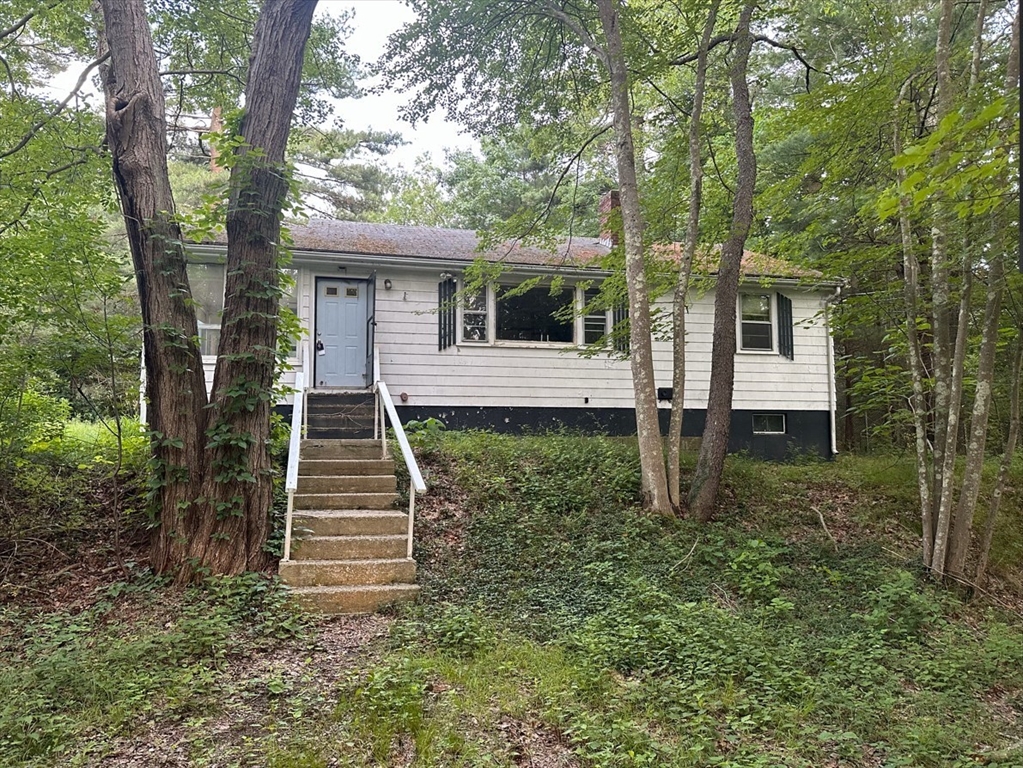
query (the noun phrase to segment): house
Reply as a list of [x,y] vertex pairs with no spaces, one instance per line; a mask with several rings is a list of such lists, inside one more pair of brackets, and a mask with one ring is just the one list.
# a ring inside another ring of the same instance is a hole
[[[473,231],[335,221],[315,220],[291,228],[295,288],[286,299],[299,318],[307,338],[296,347],[293,365],[311,377],[314,389],[365,388],[373,382],[375,363],[403,422],[435,417],[452,429],[478,428],[506,432],[563,428],[618,435],[635,433],[631,370],[622,346],[590,355],[578,354],[585,344],[609,334],[625,314],[611,307],[584,314],[597,284],[608,275],[598,264],[609,251],[607,239],[575,238],[553,250],[506,243],[481,252]],[[827,306],[838,285],[781,260],[747,252],[738,304],[737,345],[730,449],[777,460],[799,453],[828,457],[834,454],[835,394],[832,345],[827,324]],[[714,295],[713,287],[693,296],[687,318],[687,372],[684,434],[695,437],[702,433],[709,386]],[[209,383],[212,376],[224,287],[223,244],[191,245],[190,279],[199,314],[201,344]],[[666,430],[671,402],[672,360],[670,339],[654,339],[653,350],[662,426]],[[479,258],[504,265],[498,277],[472,296],[463,291],[466,268]],[[547,284],[514,291],[525,279],[560,277],[560,290],[553,293]],[[660,307],[670,312],[668,299]]]

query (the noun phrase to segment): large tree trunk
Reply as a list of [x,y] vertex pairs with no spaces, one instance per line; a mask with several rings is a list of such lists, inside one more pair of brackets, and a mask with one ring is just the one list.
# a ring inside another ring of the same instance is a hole
[[753,4],[748,2],[741,12],[735,35],[736,48],[730,72],[736,128],[735,142],[738,171],[730,236],[722,247],[716,287],[711,376],[705,429],[689,498],[690,507],[698,519],[705,521],[711,518],[715,509],[729,438],[735,366],[737,299],[742,256],[753,217],[753,200],[756,176],[756,159],[753,142],[753,118],[746,74],[753,40],[749,30]]
[[153,502],[158,512],[159,531],[151,554],[155,571],[164,573],[185,560],[190,534],[202,513],[199,489],[207,468],[205,441],[207,396],[200,353],[194,340],[199,333],[189,290],[180,229],[174,219],[174,203],[168,179],[164,98],[148,21],[142,0],[102,0],[103,41],[111,56],[102,73],[106,102],[106,133],[136,276],[144,331],[143,339],[153,470]]
[[300,85],[303,60],[316,3],[305,0],[267,0],[255,27],[245,98],[245,112],[240,129],[243,142],[235,154],[231,173],[227,225],[228,242],[225,305],[210,412],[209,452],[212,469],[204,486],[204,495],[213,504],[217,514],[206,514],[189,553],[193,559],[219,574],[263,569],[269,562],[269,554],[263,549],[269,535],[272,488],[269,448],[270,413],[276,361],[277,325],[280,299],[278,253],[280,242],[280,213],[288,193],[289,177],[283,158]]
[[690,176],[690,193],[686,237],[674,295],[673,314],[673,383],[672,404],[668,438],[668,482],[670,499],[676,508],[682,508],[680,484],[680,459],[684,414],[686,359],[686,336],[685,313],[694,256],[699,240],[699,224],[702,201],[702,187],[703,173],[700,147],[702,110],[705,92],[709,47],[716,21],[720,0],[712,1],[699,46],[688,140]]
[[639,197],[630,103],[628,74],[625,63],[616,0],[598,0],[598,10],[606,44],[606,64],[609,71],[612,107],[616,138],[616,156],[623,223],[625,270],[630,312],[630,357],[634,389],[636,418],[640,457],[642,490],[647,507],[662,514],[671,512],[657,409],[652,353],[650,308],[644,261],[643,224]]
[[300,81],[301,65],[316,3],[305,0],[267,0],[255,27],[242,128],[243,144],[233,161],[229,209],[226,299],[212,405],[207,403],[196,319],[190,300],[181,232],[172,219],[174,207],[166,165],[164,100],[143,0],[102,0],[105,39],[111,54],[104,80],[107,103],[107,134],[138,281],[144,324],[150,422],[153,432],[159,522],[150,559],[156,572],[173,573],[178,582],[194,581],[206,574],[233,574],[265,567],[271,487],[267,444],[274,372],[279,291],[276,259],[282,203],[288,189],[283,155]]

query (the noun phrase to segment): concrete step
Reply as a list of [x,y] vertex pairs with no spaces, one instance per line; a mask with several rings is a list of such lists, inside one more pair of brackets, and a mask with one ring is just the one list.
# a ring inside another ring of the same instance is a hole
[[311,438],[302,441],[300,451],[301,460],[312,459],[328,459],[332,460],[349,459],[380,459],[382,455],[382,448],[379,440],[367,439],[335,439]]
[[[308,476],[303,473],[298,477],[297,494],[320,494],[383,493],[396,493],[396,479],[394,475],[316,475]],[[304,467],[300,464],[299,471],[303,471]]]
[[293,519],[293,529],[298,532],[305,530],[314,536],[372,536],[403,535],[407,533],[408,519],[407,514],[393,510],[306,510],[301,512],[295,511]]
[[376,410],[376,406],[373,400],[355,403],[341,402],[331,400],[311,399],[307,402],[308,407],[306,412],[310,415],[338,414],[349,415],[368,415],[372,418]]
[[[310,424],[306,432],[308,438],[319,440],[358,439],[374,443],[374,430],[372,424],[365,426],[352,425],[319,427],[315,427]],[[376,441],[379,453],[379,441]]]
[[307,426],[309,430],[339,429],[348,429],[369,430],[371,439],[374,426],[374,420],[372,416],[366,417],[349,415],[321,414],[310,414],[307,419]]
[[387,585],[296,587],[290,590],[296,601],[307,609],[319,613],[329,615],[359,613],[371,613],[386,605],[415,599],[420,589],[418,585],[410,584],[393,584]]
[[312,406],[316,405],[374,406],[377,398],[373,392],[365,390],[344,392],[310,392],[307,397],[307,405]]
[[303,456],[300,463],[301,476],[339,475],[393,475],[395,470],[394,459],[307,459]]
[[366,509],[385,510],[393,508],[398,495],[393,492],[363,492],[359,493],[297,493],[294,497],[294,510],[333,510]]
[[402,583],[407,584],[415,583],[416,565],[412,559],[395,559],[321,560],[292,560],[279,562],[279,575],[286,585],[297,587],[306,586],[358,586]]
[[355,535],[353,536],[315,536],[303,539],[294,539],[291,551],[294,560],[350,560],[373,559],[395,559],[404,558],[407,553],[407,535]]

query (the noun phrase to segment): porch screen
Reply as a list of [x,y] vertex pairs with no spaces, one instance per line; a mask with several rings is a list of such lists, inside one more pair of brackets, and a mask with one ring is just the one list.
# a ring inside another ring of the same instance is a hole
[[454,279],[449,278],[439,283],[438,287],[439,305],[438,303],[439,341],[438,347],[441,351],[455,344],[457,339],[457,308],[455,299],[456,291],[456,283]]

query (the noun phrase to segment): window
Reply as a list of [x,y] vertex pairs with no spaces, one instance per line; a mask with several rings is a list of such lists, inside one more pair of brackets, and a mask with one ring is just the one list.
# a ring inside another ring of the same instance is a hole
[[216,356],[219,343],[221,318],[224,306],[225,284],[225,266],[221,264],[210,264],[188,263],[187,271],[198,324],[200,353],[205,356]]
[[600,288],[587,288],[584,293],[578,286],[564,286],[552,293],[549,285],[542,285],[520,290],[521,284],[489,285],[475,292],[457,291],[454,279],[444,273],[438,287],[438,348],[442,351],[457,343],[480,344],[507,342],[550,344],[593,344],[604,338],[608,346],[620,353],[628,353],[627,333],[628,313],[625,307],[601,307],[598,301]]
[[487,315],[487,292],[485,288],[474,293],[463,294],[462,331],[462,340],[468,342],[488,342]]
[[[574,339],[573,307],[575,292],[573,288],[563,288],[553,293],[548,286],[537,286],[518,293],[497,297],[496,338],[502,340],[541,342],[572,343]],[[505,292],[514,286],[502,286]]]
[[753,414],[752,418],[753,434],[786,434],[786,419],[784,414]]
[[588,345],[596,343],[609,332],[607,311],[599,308],[600,305],[596,303],[600,293],[600,288],[587,288],[584,294],[584,308],[590,308],[587,314],[583,316],[583,343]]
[[[200,353],[204,356],[217,356],[221,329],[221,319],[224,307],[226,266],[222,264],[190,263],[186,267],[198,324]],[[282,280],[283,292],[280,302],[281,306],[288,308],[297,315],[298,311],[297,275],[298,270],[281,270],[291,278],[286,286]],[[297,356],[297,345],[292,345],[292,356]]]
[[740,348],[744,350],[769,351],[773,350],[772,313],[772,298],[770,294],[742,293],[740,297],[740,318],[741,322],[740,339]]

